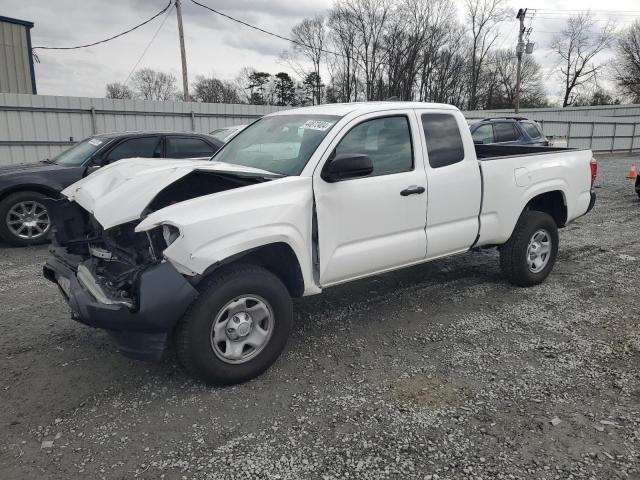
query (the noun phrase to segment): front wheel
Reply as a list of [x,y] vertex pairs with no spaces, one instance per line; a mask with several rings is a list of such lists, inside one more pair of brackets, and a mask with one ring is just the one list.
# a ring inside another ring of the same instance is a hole
[[260,267],[251,265],[237,265],[223,268],[212,276],[201,289],[201,294],[188,310],[176,328],[175,337],[176,352],[179,361],[189,373],[211,384],[233,384],[246,381],[259,375],[272,365],[285,347],[293,322],[292,302],[288,290],[277,276]]
[[546,213],[537,211],[524,211],[521,216],[509,240],[500,247],[500,267],[507,280],[516,285],[524,287],[532,286],[543,282],[552,270],[556,260],[559,240],[557,226],[553,218]]

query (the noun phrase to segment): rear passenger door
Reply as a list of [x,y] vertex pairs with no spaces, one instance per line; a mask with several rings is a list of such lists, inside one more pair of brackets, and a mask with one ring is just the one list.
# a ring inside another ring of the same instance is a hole
[[165,154],[166,158],[178,159],[210,157],[217,151],[217,148],[202,139],[197,137],[168,135],[165,139]]
[[417,110],[422,130],[421,140],[424,154],[426,158],[425,165],[427,180],[427,191],[428,205],[426,226],[427,248],[427,258],[434,258],[466,250],[475,242],[479,229],[479,216],[481,201],[481,176],[473,142],[470,135],[461,136],[461,131],[468,130],[467,124],[460,113],[452,111]]

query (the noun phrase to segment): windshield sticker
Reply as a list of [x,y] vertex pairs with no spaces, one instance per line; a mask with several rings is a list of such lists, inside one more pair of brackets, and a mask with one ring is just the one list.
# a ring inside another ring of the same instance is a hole
[[94,138],[92,138],[88,143],[92,145],[97,147],[103,143],[101,140]]
[[328,130],[333,124],[333,122],[317,120],[308,120],[302,127],[305,129],[324,131]]

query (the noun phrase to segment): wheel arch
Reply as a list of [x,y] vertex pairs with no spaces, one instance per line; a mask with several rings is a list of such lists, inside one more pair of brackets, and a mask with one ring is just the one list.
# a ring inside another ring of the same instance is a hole
[[549,214],[560,228],[566,225],[568,217],[568,210],[565,192],[561,188],[540,193],[529,199],[522,211],[530,211],[530,210],[543,212]]
[[247,264],[256,265],[266,269],[278,277],[287,288],[292,297],[301,297],[305,290],[305,283],[304,278],[299,260],[292,247],[285,242],[276,242],[266,244],[243,251],[230,256],[208,267],[199,277],[197,282],[199,283],[204,279],[215,273],[221,268],[235,264]]
[[44,185],[36,184],[21,184],[12,186],[5,189],[0,192],[0,201],[2,201],[10,195],[17,193],[24,192],[36,192],[56,199],[60,198],[60,193],[55,189]]

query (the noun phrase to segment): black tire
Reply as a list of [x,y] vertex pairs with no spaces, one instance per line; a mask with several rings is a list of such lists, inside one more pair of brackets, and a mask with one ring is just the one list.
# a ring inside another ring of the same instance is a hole
[[[204,282],[200,289],[200,295],[189,308],[177,326],[174,333],[175,350],[178,361],[190,374],[210,384],[225,385],[240,383],[255,378],[272,365],[284,349],[293,325],[293,310],[292,301],[287,289],[277,276],[260,267],[251,265],[235,265],[227,267],[223,267]],[[260,351],[244,363],[233,364],[224,362],[214,351],[211,339],[212,327],[219,313],[234,299],[250,295],[258,296],[265,300],[273,313],[272,334]]]
[[[25,202],[37,202],[46,212],[46,207],[42,201],[48,197],[42,193],[31,191],[20,191],[9,195],[0,202],[0,238],[5,242],[14,246],[21,247],[46,243],[49,241],[50,223],[43,234],[39,234],[33,238],[24,238],[20,236],[10,227],[9,222],[10,221],[9,214],[15,206]],[[42,212],[39,207],[38,213]],[[46,215],[48,219],[48,211]],[[15,219],[12,215],[11,219]],[[41,223],[39,228],[42,228]]]
[[[503,274],[509,282],[517,286],[526,287],[539,284],[544,281],[553,268],[557,255],[559,238],[557,226],[553,218],[547,213],[536,211],[525,211],[521,215],[511,236],[507,242],[500,247],[500,264]],[[545,266],[538,271],[533,271],[528,262],[528,255],[529,243],[536,233],[541,230],[547,232],[551,244]]]

